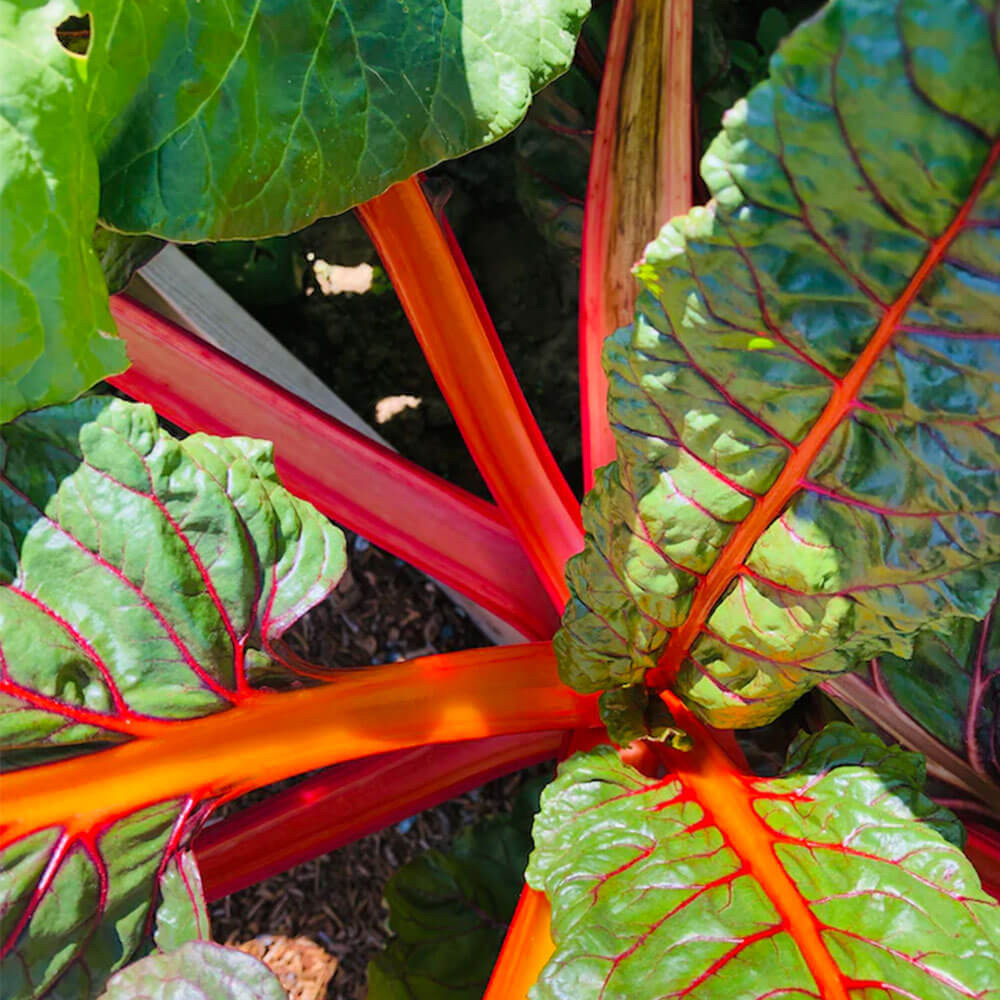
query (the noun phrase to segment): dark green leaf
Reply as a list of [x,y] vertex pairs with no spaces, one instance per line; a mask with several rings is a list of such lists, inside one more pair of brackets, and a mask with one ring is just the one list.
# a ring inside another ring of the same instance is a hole
[[770,7],[762,13],[757,31],[756,40],[764,56],[768,57],[776,50],[781,40],[789,33],[791,26],[788,19],[782,11],[774,7]]
[[99,258],[109,292],[115,294],[125,289],[132,277],[133,273],[149,261],[166,245],[164,241],[151,236],[127,236],[113,231],[99,225],[94,232],[93,241],[94,248]]
[[189,256],[237,301],[248,306],[281,304],[297,296],[301,290],[303,266],[297,237],[292,236],[258,240],[199,244],[190,249]]
[[532,3],[490,0],[391,0],[287,3],[240,0],[226,7],[183,0],[140,5],[103,0],[94,6],[94,35],[90,55],[91,117],[102,171],[101,215],[119,230],[183,241],[253,238],[295,231],[316,218],[337,214],[427,167],[498,139],[522,120],[534,92],[568,67],[587,0],[541,0]]
[[103,377],[126,368],[127,360],[111,319],[99,263],[90,244],[98,214],[116,232],[185,242],[260,237],[296,231],[317,218],[342,212],[421,170],[498,139],[519,123],[536,91],[567,68],[588,0],[409,0],[351,0],[347,3],[236,0],[230,4],[175,0],[141,4],[115,0],[92,0],[87,55],[73,54],[61,45],[55,29],[77,10],[65,0],[0,2],[0,44],[4,53],[0,103],[7,128],[0,143],[0,423],[32,408],[73,398]]
[[401,868],[387,884],[385,898],[390,911],[390,928],[396,936],[368,968],[368,1000],[479,1000],[483,993],[519,895],[531,841],[529,832],[543,778],[523,784],[513,814],[487,820],[460,833],[450,852],[430,851]]
[[887,655],[871,660],[863,672],[834,678],[823,687],[855,718],[871,720],[884,733],[927,756],[929,775],[950,787],[946,794],[953,800],[983,805],[995,817],[1000,817],[1000,617],[995,604],[987,618],[979,625],[967,620],[959,621],[945,634],[929,630],[918,637],[910,661]]

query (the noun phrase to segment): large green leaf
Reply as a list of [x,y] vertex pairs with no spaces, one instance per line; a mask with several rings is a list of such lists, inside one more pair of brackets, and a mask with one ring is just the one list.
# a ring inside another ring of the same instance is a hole
[[276,977],[263,962],[243,952],[206,941],[191,941],[172,952],[149,955],[110,978],[101,1000],[222,1000],[287,1000],[287,994]]
[[838,724],[793,746],[784,774],[772,780],[714,774],[712,780],[729,783],[710,806],[697,779],[697,763],[661,780],[640,776],[607,747],[571,758],[543,797],[527,879],[552,899],[555,952],[530,996],[535,1000],[795,1000],[819,997],[996,1000],[1000,995],[1000,908],[981,888],[974,870],[958,848],[961,826],[919,791],[924,774],[920,758]]
[[1000,60],[996,44],[998,3],[969,0],[836,0],[789,37],[771,63],[771,78],[731,111],[702,168],[715,200],[666,226],[636,269],[641,291],[634,325],[609,339],[605,356],[619,461],[603,470],[585,506],[586,551],[570,563],[571,600],[557,641],[564,678],[582,691],[642,682],[673,686],[699,714],[717,726],[756,726],[774,717],[809,687],[874,655],[910,656],[915,635],[927,625],[986,615],[1000,578],[1000,434]]
[[93,5],[90,114],[102,171],[101,217],[125,232],[148,232],[177,242],[252,237],[290,232],[319,217],[337,214],[443,159],[458,156],[504,135],[523,118],[533,93],[570,64],[578,29],[589,5],[585,0],[353,0],[332,4],[325,0],[233,0],[227,4],[176,0],[154,4],[104,0]]
[[[222,711],[255,695],[254,684],[263,675],[269,683],[310,682],[270,653],[288,626],[329,592],[345,568],[344,536],[311,507],[286,492],[275,477],[269,445],[247,439],[216,439],[199,434],[178,442],[160,429],[150,407],[94,396],[23,416],[0,430],[0,739],[7,766],[32,765],[41,749],[69,756],[159,732],[165,724]],[[200,891],[185,861],[170,863],[204,815],[200,805],[227,790],[204,785],[205,776],[191,773],[190,796],[159,801],[153,792],[137,810],[92,829],[77,814],[19,836],[8,831],[27,818],[15,809],[5,813],[0,829],[5,845],[0,852],[0,979],[9,1000],[43,996],[82,1000],[100,991],[107,974],[128,962],[147,932],[157,892],[165,893],[156,938],[167,947],[198,931]],[[99,753],[93,768],[105,766]]]
[[64,1],[1,0],[0,25],[2,131],[0,138],[0,422],[35,407],[72,398],[107,374],[123,370],[127,362],[109,315],[99,263],[89,243],[98,214],[98,182],[101,220],[113,230],[189,242],[265,236],[297,230],[317,218],[341,212],[442,159],[461,155],[508,133],[524,116],[533,93],[567,68],[588,0],[349,0],[343,3],[297,0],[169,0],[155,3],[97,0],[86,5],[90,23],[85,55],[72,54],[59,43],[55,29],[78,8]]
[[25,410],[74,397],[107,374],[124,370],[127,360],[123,344],[115,337],[101,268],[90,244],[98,213],[99,186],[97,161],[88,134],[86,107],[86,62],[61,47],[54,28],[78,8],[67,0],[50,0],[46,3],[0,0],[0,297],[0,424]]
[[275,477],[270,444],[241,438],[220,439],[195,434],[179,442],[159,429],[152,409],[103,397],[93,397],[21,417],[0,431],[0,641],[5,667],[0,687],[0,745],[7,749],[57,744],[100,744],[127,738],[132,722],[190,718],[230,708],[282,631],[328,593],[347,565],[343,535],[310,506],[286,492]]

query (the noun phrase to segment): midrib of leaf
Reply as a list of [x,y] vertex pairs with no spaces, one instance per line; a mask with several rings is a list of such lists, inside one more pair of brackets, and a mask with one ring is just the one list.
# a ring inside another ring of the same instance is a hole
[[[753,796],[748,786],[749,778],[737,770],[707,730],[675,695],[665,691],[661,696],[679,724],[696,739],[691,751],[679,751],[666,747],[657,749],[670,775],[680,783],[704,811],[706,821],[714,825],[751,875],[765,892],[782,919],[782,928],[793,938],[818,987],[818,995],[825,1000],[850,1000],[844,976],[822,939],[819,924],[799,890],[778,859],[775,846],[783,840],[769,829],[753,809]],[[733,958],[730,953],[705,972],[698,982],[708,978],[718,967]]]
[[830,399],[814,425],[793,452],[772,486],[735,530],[710,569],[695,585],[690,610],[683,623],[673,631],[656,668],[647,674],[647,683],[659,689],[672,684],[691,646],[704,629],[713,610],[735,577],[743,571],[745,559],[761,535],[782,512],[788,502],[802,487],[808,471],[831,435],[851,408],[866,378],[891,341],[903,316],[923,286],[929,274],[940,262],[965,225],[968,216],[1000,157],[1000,140],[996,140],[967,197],[948,228],[930,245],[930,249],[901,294],[888,309],[868,343],[849,372],[837,382]]

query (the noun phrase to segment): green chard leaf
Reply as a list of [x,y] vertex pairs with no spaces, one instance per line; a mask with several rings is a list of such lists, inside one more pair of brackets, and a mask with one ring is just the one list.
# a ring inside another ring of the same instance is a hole
[[390,911],[389,925],[395,936],[368,968],[368,1000],[479,1000],[484,992],[518,898],[531,845],[530,829],[544,779],[533,779],[522,785],[512,814],[490,818],[461,832],[449,851],[429,850],[398,870],[386,885],[385,901]]
[[[98,217],[116,233],[184,242],[255,238],[292,232],[321,217],[341,213],[419,171],[501,138],[521,121],[534,93],[569,66],[588,0],[351,0],[345,3],[236,0],[228,4],[183,0],[149,3],[97,0],[86,5],[87,17],[71,52],[60,43],[55,29],[79,9],[66,1],[0,0],[0,45],[4,70],[0,84],[0,316],[0,423],[26,410],[73,398],[108,374],[123,371],[128,361],[111,319],[98,256],[89,243]],[[137,255],[156,245],[113,242],[110,255],[99,249],[117,285]]]
[[641,287],[634,324],[608,340],[605,356],[618,461],[602,470],[584,506],[586,550],[568,564],[572,597],[556,640],[564,680],[583,692],[644,682],[673,687],[700,716],[718,727],[760,726],[811,687],[875,655],[909,658],[920,630],[986,616],[1000,580],[1000,185],[1000,61],[995,44],[998,3],[967,0],[835,0],[781,43],[769,79],[730,112],[702,167],[714,201],[668,224],[635,270]]
[[[40,749],[77,757],[116,743],[141,740],[169,725],[224,711],[255,695],[253,665],[265,666],[269,685],[300,686],[314,681],[274,654],[274,645],[294,621],[327,595],[347,566],[343,535],[314,509],[286,492],[275,476],[269,444],[248,439],[218,439],[196,434],[178,442],[160,429],[152,409],[102,396],[24,415],[0,429],[0,741],[7,767],[32,766]],[[125,965],[142,945],[162,891],[155,940],[166,949],[207,931],[197,871],[183,849],[219,789],[198,787],[205,777],[192,772],[190,796],[151,800],[93,830],[77,817],[18,835],[16,810],[0,826],[0,979],[5,997],[85,1000],[100,992],[109,973]]]
[[782,776],[761,780],[716,770],[706,781],[726,784],[707,804],[697,760],[662,779],[640,776],[607,747],[572,757],[543,796],[527,880],[550,895],[555,953],[530,996],[535,1000],[681,1000],[794,1000],[819,997],[890,997],[947,1000],[1000,998],[1000,907],[981,888],[974,869],[960,852],[961,824],[921,793],[922,759],[840,723],[794,744]]
[[154,937],[157,948],[163,952],[173,951],[190,941],[211,940],[211,930],[200,872],[193,851],[175,854],[169,861],[160,879],[161,902],[156,912]]
[[957,809],[963,804],[985,806],[992,816],[1000,819],[1000,617],[996,601],[982,624],[960,619],[944,634],[929,630],[917,637],[912,658],[907,661],[887,654],[869,662],[863,671],[835,678],[824,684],[824,691],[833,697],[853,719],[875,725],[880,731],[926,756],[929,776],[950,787],[946,793]]
[[182,997],[196,997],[200,1000],[287,1000],[287,993],[267,966],[257,958],[237,950],[206,941],[190,941],[172,952],[152,954],[117,973],[109,981],[100,1000],[177,1000]]
[[567,68],[588,3],[584,0],[409,0],[286,3],[243,0],[225,6],[182,0],[148,4],[103,0],[91,6],[94,31],[90,60],[90,115],[102,171],[101,216],[122,232],[147,233],[182,242],[259,237],[291,232],[320,217],[337,214],[427,167],[501,138],[524,117],[533,93]]
[[124,345],[115,337],[101,267],[90,245],[98,214],[99,188],[98,165],[88,130],[86,60],[63,49],[54,29],[79,8],[66,0],[32,3],[21,0],[0,0],[0,207],[0,424],[29,409],[75,397],[106,375],[122,371],[128,366]]

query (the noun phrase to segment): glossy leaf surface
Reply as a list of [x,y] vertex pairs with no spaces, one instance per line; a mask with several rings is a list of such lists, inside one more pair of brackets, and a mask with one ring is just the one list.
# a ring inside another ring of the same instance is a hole
[[0,40],[4,69],[0,100],[5,126],[0,142],[0,293],[4,320],[0,356],[0,422],[28,409],[70,399],[128,363],[109,316],[99,260],[89,243],[98,217],[118,232],[185,242],[260,237],[291,232],[320,217],[338,214],[424,168],[501,138],[523,118],[533,93],[568,67],[587,0],[430,0],[329,3],[318,0],[215,3],[180,0],[143,4],[120,0],[97,0],[87,5],[88,23],[74,55],[57,40],[56,27],[80,8],[61,0],[38,4],[6,0],[0,7]]
[[863,672],[834,679],[823,687],[855,717],[868,718],[891,737],[926,755],[929,775],[951,786],[967,805],[984,807],[987,815],[1000,816],[1000,622],[995,604],[982,624],[961,620],[945,636],[929,630],[918,637],[911,660],[886,655],[871,661]]
[[90,245],[97,218],[99,194],[98,166],[87,131],[85,61],[64,49],[54,29],[79,7],[65,0],[38,3],[3,0],[0,8],[0,196],[0,424],[26,410],[74,397],[108,373],[121,371],[128,365],[123,343],[115,339],[100,265]]
[[327,3],[238,2],[225,6],[178,0],[150,5],[107,0],[93,6],[90,109],[102,174],[101,215],[123,232],[148,232],[177,241],[255,237],[292,231],[319,217],[337,214],[433,164],[495,140],[517,125],[527,110],[532,93],[568,66],[586,5],[585,0],[461,0],[430,0]]
[[160,951],[167,952],[173,951],[190,941],[211,940],[211,928],[204,895],[201,876],[193,852],[187,851],[177,854],[169,860],[160,881],[161,902],[156,912],[155,925],[155,942]]
[[605,747],[570,759],[544,797],[527,878],[552,898],[555,953],[531,995],[534,1000],[600,997],[604,1000],[776,1000],[868,1000],[877,996],[945,1000],[974,996],[987,1000],[1000,996],[1000,907],[981,889],[974,870],[956,846],[962,835],[958,822],[919,792],[924,770],[917,755],[885,748],[877,739],[838,724],[793,746],[785,772],[775,779],[756,779],[721,770],[695,752],[670,755],[676,771],[659,780],[639,775]]
[[640,682],[674,686],[702,717],[719,727],[761,725],[809,688],[873,655],[910,656],[915,633],[929,624],[986,616],[1000,577],[1000,326],[1000,169],[1000,63],[994,43],[997,2],[903,0],[898,5],[838,0],[789,36],[771,64],[771,79],[733,109],[702,167],[715,200],[666,226],[636,270],[641,289],[634,326],[613,336],[605,351],[618,462],[603,471],[585,506],[586,550],[568,568],[573,594],[557,641],[564,677],[582,691]]
[[481,1000],[518,897],[531,845],[531,823],[545,779],[535,779],[522,786],[511,814],[492,817],[462,831],[449,851],[429,851],[399,869],[386,885],[385,900],[390,912],[389,925],[395,936],[368,968],[368,1000],[440,1000],[443,996],[460,1000]]
[[4,670],[0,685],[0,732],[5,749],[73,744],[81,747],[119,741],[170,719],[190,718],[224,710],[250,693],[253,671],[267,671],[273,684],[283,671],[271,662],[267,652],[288,626],[331,591],[347,564],[342,533],[312,508],[286,491],[275,476],[269,444],[245,438],[218,439],[196,434],[180,442],[159,429],[153,409],[101,396],[23,416],[1,431],[0,520],[4,526],[0,556],[0,640]]
[[287,994],[278,980],[263,962],[243,952],[207,941],[192,941],[171,952],[150,955],[113,976],[100,1000],[177,1000],[182,997],[196,997],[200,1000],[287,1000]]

